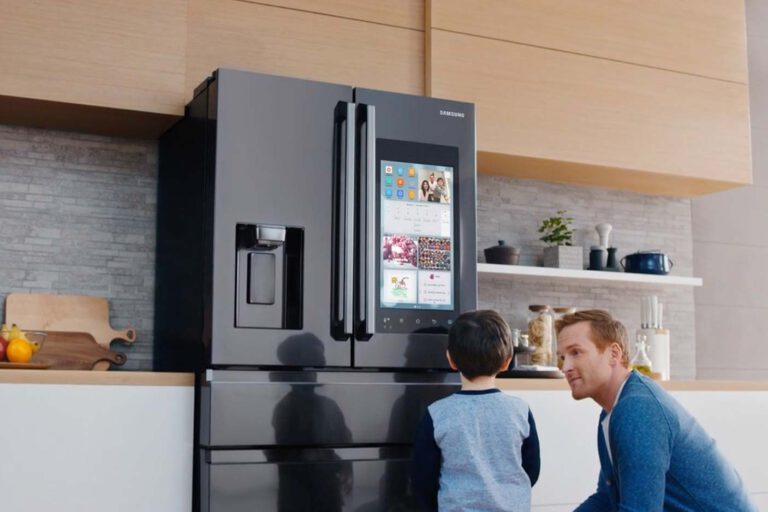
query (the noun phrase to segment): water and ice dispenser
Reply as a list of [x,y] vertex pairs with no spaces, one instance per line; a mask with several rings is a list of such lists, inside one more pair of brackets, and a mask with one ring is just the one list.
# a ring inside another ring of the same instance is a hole
[[237,272],[235,326],[249,328],[302,329],[303,288],[302,284],[303,228],[258,224],[237,224],[236,246]]

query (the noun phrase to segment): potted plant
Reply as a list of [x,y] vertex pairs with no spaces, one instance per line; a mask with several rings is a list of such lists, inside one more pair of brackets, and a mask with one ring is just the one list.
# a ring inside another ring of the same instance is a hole
[[571,217],[566,217],[566,210],[558,210],[556,215],[543,220],[538,230],[542,235],[539,239],[549,245],[544,249],[543,258],[543,266],[548,267],[578,269],[583,269],[583,251],[581,247],[573,246],[573,231],[570,226],[573,220]]

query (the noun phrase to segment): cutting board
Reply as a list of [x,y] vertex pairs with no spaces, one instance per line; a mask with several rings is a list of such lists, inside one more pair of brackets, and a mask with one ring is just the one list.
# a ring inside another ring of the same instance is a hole
[[[27,293],[11,293],[6,297],[5,312],[5,323],[9,326],[15,323],[25,330],[89,333],[99,345],[109,350],[112,341],[116,339],[132,344],[136,338],[135,329],[115,330],[109,324],[109,305],[105,297]],[[97,369],[107,369],[110,365],[106,362],[100,362]]]
[[50,369],[65,370],[95,370],[108,368],[110,363],[120,365],[124,364],[127,358],[124,354],[107,349],[97,343],[93,336],[87,333],[49,331],[40,349],[35,353],[31,363],[48,364]]

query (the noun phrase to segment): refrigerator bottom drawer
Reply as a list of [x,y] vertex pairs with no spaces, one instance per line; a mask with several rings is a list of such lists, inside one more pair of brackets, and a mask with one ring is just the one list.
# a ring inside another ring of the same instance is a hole
[[202,458],[202,511],[207,512],[230,512],[277,511],[284,512],[305,511],[322,512],[398,510],[402,511],[419,510],[414,499],[408,492],[409,481],[410,447],[380,447],[376,448],[321,448],[294,450],[206,451]]

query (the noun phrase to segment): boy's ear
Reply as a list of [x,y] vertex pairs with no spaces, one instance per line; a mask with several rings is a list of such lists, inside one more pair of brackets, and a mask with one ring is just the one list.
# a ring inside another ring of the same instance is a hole
[[449,351],[446,351],[446,356],[450,366],[452,370],[458,370],[458,368],[451,356]]
[[513,357],[511,356],[510,356],[503,362],[500,370],[498,371],[503,372],[509,370],[509,367],[512,361]]

